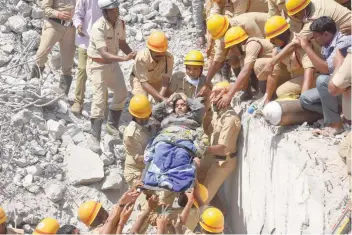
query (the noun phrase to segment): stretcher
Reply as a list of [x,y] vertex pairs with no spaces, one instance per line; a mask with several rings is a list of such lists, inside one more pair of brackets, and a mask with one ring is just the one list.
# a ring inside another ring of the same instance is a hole
[[[175,143],[167,141],[163,141],[163,142],[174,145],[181,148],[185,149],[190,155],[191,156],[190,161],[195,168],[196,168],[195,175],[190,187],[183,192],[188,192],[192,190],[194,188],[197,174],[197,168],[193,160],[195,157],[195,153],[194,155],[193,151],[182,145]],[[144,184],[143,186],[137,187],[141,190],[161,191],[171,191],[171,190],[165,187],[153,186],[146,185]],[[151,163],[150,162],[146,163],[146,164],[141,176],[141,180],[143,183],[146,174],[149,168]]]

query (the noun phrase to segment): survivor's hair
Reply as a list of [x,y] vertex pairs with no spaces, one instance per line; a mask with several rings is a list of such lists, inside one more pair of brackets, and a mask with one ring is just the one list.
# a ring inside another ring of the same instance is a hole
[[57,234],[73,234],[73,233],[76,228],[76,227],[72,225],[68,225],[66,224],[62,226],[61,226],[57,232]]
[[326,16],[322,16],[315,20],[314,20],[310,26],[310,30],[313,32],[321,33],[326,32],[330,32],[328,33],[335,34],[337,31],[337,27],[335,21],[331,18]]

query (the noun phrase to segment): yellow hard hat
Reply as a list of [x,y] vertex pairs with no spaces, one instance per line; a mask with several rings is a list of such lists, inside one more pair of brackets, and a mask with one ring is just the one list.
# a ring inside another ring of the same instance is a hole
[[222,212],[218,209],[214,207],[210,207],[206,209],[205,209],[201,216],[200,221],[201,222],[199,222],[202,228],[207,231],[213,233],[219,233],[223,232],[224,228],[224,217]]
[[285,32],[286,30],[290,28],[290,26],[286,21],[284,17],[280,16],[272,16],[266,21],[265,25],[265,29],[266,39],[270,39],[276,37],[281,34]]
[[238,44],[246,40],[248,37],[247,33],[240,27],[236,26],[231,28],[226,32],[224,40],[225,44],[225,48],[228,48]]
[[231,84],[227,81],[226,80],[216,83],[214,87],[213,86],[213,90],[224,88],[227,89],[230,85]]
[[78,210],[78,216],[81,221],[86,225],[89,226],[92,224],[96,217],[99,211],[102,206],[102,204],[98,202],[94,201],[87,201],[83,203],[82,203]]
[[5,211],[4,212],[3,208],[0,207],[0,224],[2,224],[6,222],[7,218]]
[[207,29],[208,31],[211,35],[214,40],[221,38],[224,36],[229,26],[229,21],[227,17],[222,15],[217,14],[213,14],[215,15],[210,16],[207,21]]
[[48,218],[43,219],[36,227],[33,233],[33,234],[37,235],[42,234],[56,234],[59,228],[60,227],[58,222],[56,219],[48,217]]
[[287,12],[289,16],[295,15],[296,14],[301,11],[308,6],[308,4],[312,1],[308,0],[287,0],[285,5],[286,7]]
[[147,97],[143,94],[137,94],[132,97],[132,98],[129,105],[129,109],[128,109],[131,115],[138,118],[146,118],[150,116],[152,112],[152,106],[150,102]]
[[186,65],[194,65],[203,66],[204,64],[204,57],[202,53],[200,51],[196,50],[192,50],[188,52],[189,53],[185,56],[184,63]]
[[[198,182],[198,185],[200,198],[204,203],[208,198],[208,191],[206,187],[202,184],[199,184]],[[199,208],[198,202],[195,200],[194,199],[194,203],[193,203],[195,207]]]
[[147,43],[147,47],[151,50],[157,52],[165,52],[168,48],[168,41],[165,34],[163,32],[157,31],[153,31],[148,38]]

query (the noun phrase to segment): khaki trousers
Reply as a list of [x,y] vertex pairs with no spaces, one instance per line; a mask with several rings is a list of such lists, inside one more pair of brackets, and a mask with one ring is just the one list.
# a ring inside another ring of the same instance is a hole
[[304,79],[304,76],[300,76],[295,78],[294,78],[284,83],[280,86],[277,88],[276,93],[279,98],[281,97],[285,97],[290,95],[297,96],[295,95],[299,96],[301,93],[303,83]]
[[143,171],[142,169],[137,169],[139,168],[132,167],[128,165],[125,165],[124,173],[124,177],[126,182],[129,186],[129,187],[133,187],[140,179]]
[[36,54],[36,62],[39,67],[44,67],[48,59],[48,55],[56,43],[59,42],[60,46],[61,61],[62,73],[69,76],[72,74],[72,69],[74,60],[75,46],[75,27],[69,27],[61,25],[55,22],[48,20],[44,21],[40,43],[38,50]]
[[76,76],[76,80],[75,97],[75,102],[78,103],[82,105],[84,102],[84,98],[86,85],[87,75],[86,71],[87,59],[87,50],[79,47],[77,48],[78,54],[78,68]]
[[88,58],[87,65],[87,76],[91,79],[93,86],[93,98],[91,110],[91,118],[98,119],[104,119],[104,114],[106,107],[106,98],[108,94],[108,87],[113,93],[113,98],[109,108],[114,111],[123,110],[127,96],[127,91],[125,82],[123,74],[120,67],[118,63],[104,64],[97,63]]

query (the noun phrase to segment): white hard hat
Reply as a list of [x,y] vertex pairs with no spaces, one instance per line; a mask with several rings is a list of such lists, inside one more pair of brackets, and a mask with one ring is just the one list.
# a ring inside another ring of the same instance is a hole
[[279,103],[273,101],[269,103],[264,107],[263,112],[265,120],[269,122],[269,123],[273,125],[277,125],[280,123],[282,116],[282,109]]
[[100,9],[109,9],[118,8],[119,6],[119,4],[118,0],[98,0],[98,5]]

